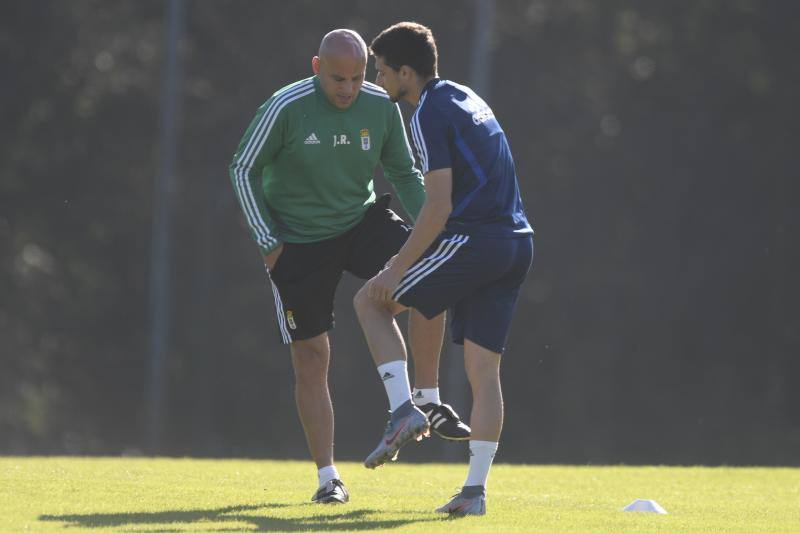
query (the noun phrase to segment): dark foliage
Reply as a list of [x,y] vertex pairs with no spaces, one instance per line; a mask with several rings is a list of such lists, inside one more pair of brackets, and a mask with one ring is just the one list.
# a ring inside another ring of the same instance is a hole
[[[507,416],[499,461],[570,462],[800,464],[800,343],[797,150],[800,140],[796,99],[800,82],[794,25],[800,12],[796,3],[714,0],[673,2],[512,0],[496,2],[490,86],[485,95],[509,135],[529,213],[537,228],[535,268],[525,287],[503,365]],[[0,126],[0,453],[130,453],[143,448],[149,335],[149,249],[168,3],[155,1],[41,1],[16,3],[0,20],[2,70]],[[321,35],[336,27],[352,27],[369,39],[399,19],[429,24],[439,40],[441,76],[469,84],[474,18],[472,2],[425,2],[192,0],[186,3],[182,61],[179,171],[174,201],[171,280],[172,320],[165,439],[159,453],[307,458],[303,435],[294,408],[292,366],[275,324],[272,298],[256,249],[247,236],[227,176],[228,161],[255,108],[279,87],[307,75]],[[360,460],[382,427],[384,396],[350,306],[357,281],[350,279],[339,290],[330,381],[337,415],[337,456]],[[449,347],[442,359],[443,393],[466,415],[470,402],[457,349]],[[463,448],[431,442],[404,455],[409,459],[462,459]]]

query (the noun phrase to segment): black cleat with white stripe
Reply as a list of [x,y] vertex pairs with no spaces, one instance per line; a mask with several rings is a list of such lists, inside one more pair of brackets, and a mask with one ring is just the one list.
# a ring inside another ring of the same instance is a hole
[[471,435],[471,429],[461,420],[459,416],[449,404],[441,404],[429,403],[418,407],[427,417],[431,426],[431,430],[443,439],[456,441],[469,440]]
[[319,488],[311,499],[312,502],[322,504],[338,504],[347,503],[349,500],[349,495],[343,483],[340,479],[332,479]]

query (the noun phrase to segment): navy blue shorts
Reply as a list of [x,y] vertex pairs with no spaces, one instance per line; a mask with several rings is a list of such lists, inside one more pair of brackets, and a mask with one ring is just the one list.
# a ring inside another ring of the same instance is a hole
[[392,298],[403,305],[416,309],[429,319],[451,308],[453,342],[463,344],[465,338],[496,353],[503,353],[520,288],[532,264],[533,250],[533,237],[507,238],[492,238],[443,234],[434,242],[417,262],[406,272]]

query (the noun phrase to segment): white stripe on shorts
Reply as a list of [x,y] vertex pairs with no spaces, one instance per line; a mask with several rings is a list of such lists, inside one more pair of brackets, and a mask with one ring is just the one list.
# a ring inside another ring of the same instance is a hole
[[392,298],[396,301],[411,288],[417,284],[423,279],[436,270],[454,255],[462,245],[468,241],[469,237],[465,235],[456,235],[451,238],[442,240],[435,253],[421,261],[407,272],[401,280]]
[[285,313],[278,288],[269,275],[269,270],[267,269],[268,274],[272,288],[276,310],[278,317],[278,323],[282,338],[283,344],[290,344],[292,341],[290,333],[286,323]]

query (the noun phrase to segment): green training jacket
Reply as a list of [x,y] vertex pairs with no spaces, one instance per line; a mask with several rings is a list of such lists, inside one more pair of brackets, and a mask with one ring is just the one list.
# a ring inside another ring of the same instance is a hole
[[398,106],[390,101],[386,92],[378,86],[365,81],[353,104],[347,109],[341,110],[330,103],[322,91],[318,78],[314,76],[284,87],[271,96],[258,110],[240,143],[229,168],[230,177],[253,238],[265,255],[283,242],[303,243],[324,240],[340,235],[359,223],[368,207],[375,201],[373,178],[376,167],[380,165],[406,211],[415,219],[425,201],[422,174],[416,169]]

